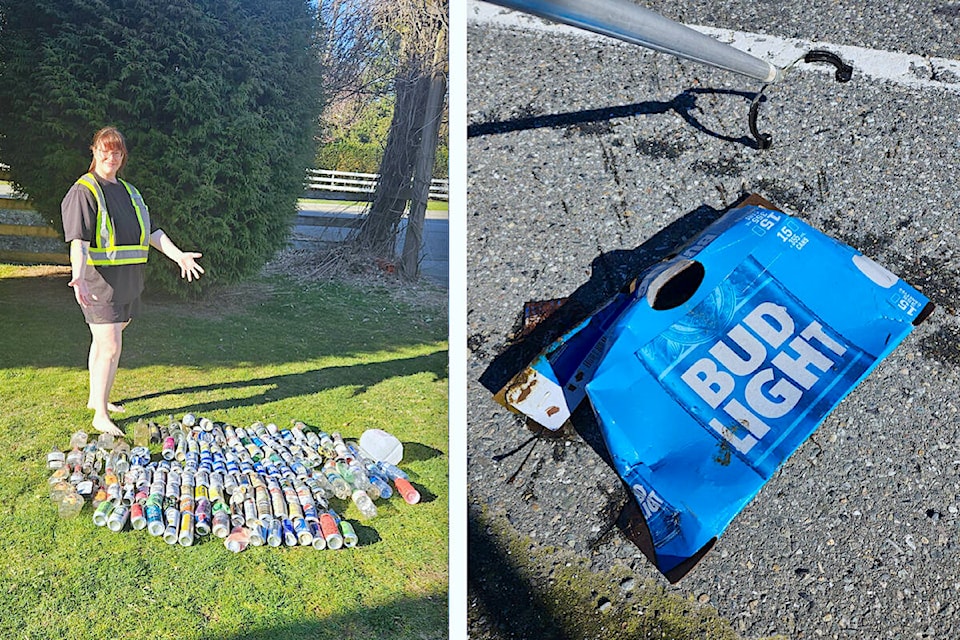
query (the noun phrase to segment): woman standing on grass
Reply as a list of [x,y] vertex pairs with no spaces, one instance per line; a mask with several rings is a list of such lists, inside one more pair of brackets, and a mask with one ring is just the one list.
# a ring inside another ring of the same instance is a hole
[[124,434],[110,418],[110,412],[123,411],[122,407],[109,402],[109,395],[116,375],[122,344],[122,332],[139,310],[148,250],[151,244],[180,266],[181,276],[191,281],[205,272],[196,261],[202,254],[181,251],[162,230],[151,228],[148,209],[136,188],[118,177],[118,172],[125,166],[128,154],[124,137],[115,127],[106,127],[95,133],[91,147],[93,157],[88,173],[80,177],[63,199],[61,209],[66,242],[70,243],[71,279],[67,286],[72,287],[92,335],[88,362],[90,387],[87,407],[95,412],[92,425],[98,431],[120,436]]

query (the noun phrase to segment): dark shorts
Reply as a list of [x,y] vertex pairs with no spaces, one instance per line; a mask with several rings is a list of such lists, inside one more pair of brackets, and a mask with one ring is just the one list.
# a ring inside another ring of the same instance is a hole
[[81,308],[87,324],[106,324],[125,323],[140,314],[140,299],[138,298],[133,301],[128,303],[116,303],[96,304]]

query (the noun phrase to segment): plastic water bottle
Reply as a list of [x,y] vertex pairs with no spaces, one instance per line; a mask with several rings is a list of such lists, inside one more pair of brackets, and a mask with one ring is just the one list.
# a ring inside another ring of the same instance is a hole
[[82,470],[85,474],[89,474],[93,472],[97,462],[97,457],[98,449],[96,443],[88,443],[86,447],[84,448],[81,466]]
[[103,432],[98,436],[97,442],[98,448],[103,450],[108,451],[114,448],[115,438],[112,434]]
[[332,487],[334,495],[339,499],[345,499],[349,497],[351,492],[349,486],[343,478],[337,472],[336,465],[332,460],[328,460],[324,467],[323,472],[328,482]]
[[74,447],[71,451],[66,454],[65,461],[65,465],[71,468],[76,466],[78,467],[82,465],[83,457],[83,452],[80,448]]
[[63,452],[54,445],[47,457],[47,468],[50,470],[57,470],[64,466],[65,462],[65,456]]
[[178,426],[175,422],[172,422],[167,430],[167,434],[163,442],[161,454],[164,460],[171,461],[175,459],[178,441],[178,437],[183,435]]
[[379,493],[379,497],[386,500],[392,496],[393,490],[390,486],[388,481],[381,475],[374,464],[370,464],[367,468],[368,477],[371,485],[377,489]]
[[135,447],[145,447],[149,445],[150,441],[150,428],[141,417],[134,426],[133,442]]
[[399,477],[404,479],[409,480],[409,476],[398,467],[390,463],[383,461],[378,461],[377,465],[381,472],[383,473],[392,480],[394,480]]
[[162,443],[161,427],[152,421],[148,422],[148,427],[150,438],[150,443]]
[[367,494],[367,493],[357,488],[352,494],[352,499],[360,511],[362,518],[369,519],[376,517],[377,513],[377,509],[373,502]]
[[70,447],[74,449],[82,449],[87,443],[88,439],[88,435],[84,430],[79,430],[71,436],[70,443]]

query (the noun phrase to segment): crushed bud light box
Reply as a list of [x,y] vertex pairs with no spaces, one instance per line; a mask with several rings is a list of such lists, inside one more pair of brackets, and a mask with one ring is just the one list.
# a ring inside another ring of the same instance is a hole
[[751,196],[700,233],[676,255],[650,268],[598,311],[558,339],[496,395],[499,401],[550,429],[559,428],[583,398],[588,396],[615,468],[635,498],[621,517],[621,527],[671,583],[680,579],[709,551],[725,528],[839,402],[935,308],[925,296],[872,260],[775,208],[758,196]]

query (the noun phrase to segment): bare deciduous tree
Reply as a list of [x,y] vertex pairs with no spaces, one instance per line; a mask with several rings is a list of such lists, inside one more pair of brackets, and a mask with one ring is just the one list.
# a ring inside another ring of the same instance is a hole
[[[384,26],[393,29],[399,39],[399,64],[394,82],[396,99],[395,108],[380,170],[381,177],[369,211],[354,239],[359,247],[383,257],[394,258],[397,228],[412,198],[415,180],[428,189],[432,174],[439,122],[443,113],[447,67],[447,4],[438,0],[402,0],[380,5],[380,17]],[[416,256],[419,251],[423,210],[412,216],[408,224],[408,234],[412,234],[411,246],[404,248],[404,255]],[[407,277],[416,277],[416,259],[402,270]],[[425,197],[419,196],[415,200],[422,200],[425,208]]]

